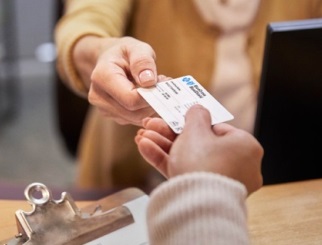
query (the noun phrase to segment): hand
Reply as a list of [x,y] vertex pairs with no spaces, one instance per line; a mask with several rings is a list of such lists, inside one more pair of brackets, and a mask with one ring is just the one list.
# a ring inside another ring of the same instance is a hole
[[135,140],[142,156],[165,176],[169,178],[178,175],[190,172],[199,171],[204,171],[216,173],[232,178],[243,183],[246,187],[249,194],[255,191],[262,185],[261,164],[263,153],[263,149],[254,137],[246,132],[235,128],[227,124],[218,124],[211,128],[211,121],[209,112],[203,106],[198,105],[191,108],[186,115],[186,123],[183,131],[181,135],[176,136],[165,123],[162,119],[156,118],[148,119],[144,120],[144,129],[139,130]]
[[130,37],[116,38],[103,38],[91,36],[87,36],[78,41],[74,49],[73,59],[80,76],[89,89],[88,99],[90,103],[97,107],[105,116],[113,119],[120,124],[128,124],[141,125],[142,119],[146,117],[154,115],[154,111],[138,93],[136,89],[137,85],[144,87],[148,87],[154,85],[157,81],[157,72],[155,62],[155,54],[153,50],[149,45],[145,43]]

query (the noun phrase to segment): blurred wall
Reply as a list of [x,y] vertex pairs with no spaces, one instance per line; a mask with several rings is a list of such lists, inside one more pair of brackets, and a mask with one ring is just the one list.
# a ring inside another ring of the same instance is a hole
[[[52,41],[52,33],[53,29],[56,10],[56,2],[59,0],[8,0],[11,1],[15,1],[15,13],[17,28],[18,52],[18,56],[22,58],[33,58],[35,50],[39,45],[43,43]],[[9,1],[7,0],[1,0],[4,1]]]
[[55,68],[54,63],[55,55],[55,51],[53,43],[53,33],[56,17],[56,5],[61,0],[0,0],[0,94],[0,118],[4,118],[11,117],[19,106],[21,93],[22,82],[26,81],[30,78],[37,78],[42,77],[44,81],[49,78],[55,78]]

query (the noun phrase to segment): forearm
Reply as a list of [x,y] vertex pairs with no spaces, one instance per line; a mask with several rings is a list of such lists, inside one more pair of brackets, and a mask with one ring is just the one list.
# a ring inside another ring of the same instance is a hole
[[247,193],[245,187],[240,183],[222,176],[206,173],[195,173],[180,176],[172,179],[159,187],[152,193],[148,211],[148,215],[147,219],[150,239],[151,244],[245,244],[249,243],[247,224],[247,219],[245,201]]

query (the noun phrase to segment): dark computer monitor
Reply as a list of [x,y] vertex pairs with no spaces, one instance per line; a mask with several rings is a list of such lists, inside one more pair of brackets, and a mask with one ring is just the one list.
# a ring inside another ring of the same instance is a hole
[[263,146],[265,151],[262,168],[264,184],[270,184],[318,178],[322,178],[322,19],[313,19],[311,20],[271,23],[267,28],[265,48],[258,101],[258,107],[254,134]]

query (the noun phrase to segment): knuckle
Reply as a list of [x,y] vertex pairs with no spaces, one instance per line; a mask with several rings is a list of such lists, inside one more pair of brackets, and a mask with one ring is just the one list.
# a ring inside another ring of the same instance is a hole
[[137,103],[136,99],[132,98],[128,98],[124,101],[123,105],[125,108],[127,110],[131,112],[135,111],[136,109]]
[[130,123],[130,122],[124,119],[120,118],[114,118],[113,120],[118,124],[123,126],[131,124]]
[[264,150],[260,143],[255,139],[253,139],[253,142],[251,150],[252,150],[252,154],[258,159],[262,159],[262,158],[264,154]]
[[238,129],[236,129],[234,133],[235,135],[236,140],[240,142],[247,142],[249,139],[249,134],[246,132],[242,130]]
[[90,104],[95,104],[96,98],[96,97],[92,89],[90,89],[88,95],[88,100]]
[[121,42],[125,43],[137,41],[135,38],[129,36],[125,36],[121,38]]
[[257,158],[261,158],[263,156],[264,152],[264,150],[260,143],[250,134],[247,132],[239,129],[235,131],[235,135],[237,142],[248,142],[247,145],[249,148],[250,153],[255,157]]
[[138,57],[135,57],[133,60],[132,65],[136,67],[148,67],[154,64],[154,58],[147,54],[143,55],[142,55]]
[[138,94],[130,93],[129,96],[125,97],[127,98],[123,100],[123,105],[125,108],[126,109],[131,112],[138,111],[136,110],[142,109],[142,99]]
[[88,98],[87,98],[89,103],[93,105],[96,105],[98,100],[98,97],[93,86],[90,86],[90,88],[88,94]]
[[98,67],[95,67],[91,74],[90,79],[92,83],[95,83],[100,80],[100,74],[97,68]]

